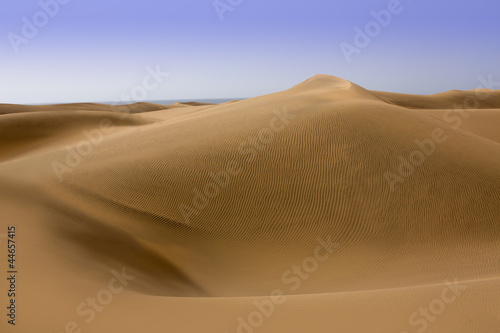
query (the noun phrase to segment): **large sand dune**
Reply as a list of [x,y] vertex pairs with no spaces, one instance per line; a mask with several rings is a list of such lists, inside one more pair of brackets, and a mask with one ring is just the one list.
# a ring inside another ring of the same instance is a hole
[[[166,106],[140,102],[122,110],[100,104],[75,104],[44,106],[0,105],[0,233],[7,233],[7,225],[17,225],[18,296],[16,326],[8,325],[3,315],[1,332],[152,332],[430,332],[500,333],[500,96],[500,90],[456,91],[424,96],[369,91],[348,81],[320,74],[288,90],[274,94],[219,105],[191,103]],[[6,279],[0,284],[3,304],[8,304]],[[2,256],[6,255],[6,239],[0,245]],[[7,271],[6,260],[2,260],[2,271]],[[96,297],[96,308],[88,304]]]

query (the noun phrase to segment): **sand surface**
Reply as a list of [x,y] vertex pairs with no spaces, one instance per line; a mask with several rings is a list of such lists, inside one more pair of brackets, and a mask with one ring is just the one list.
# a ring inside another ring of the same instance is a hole
[[0,283],[1,332],[72,333],[257,332],[484,333],[500,333],[500,90],[457,91],[421,96],[371,91],[337,77],[318,75],[283,92],[224,104],[178,103],[168,106],[141,102],[123,107],[98,104],[75,104],[32,106],[0,104],[0,269],[7,278],[7,227],[16,226],[16,326],[7,323],[9,281],[4,277]]

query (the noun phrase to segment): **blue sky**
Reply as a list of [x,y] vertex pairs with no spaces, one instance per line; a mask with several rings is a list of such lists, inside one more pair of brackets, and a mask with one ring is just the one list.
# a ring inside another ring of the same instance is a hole
[[[94,0],[56,0],[3,1],[0,16],[0,103],[36,103],[102,101],[118,101],[142,83],[150,68],[158,68],[170,74],[144,96],[148,100],[251,97],[286,89],[318,73],[335,75],[352,81],[368,89],[421,94],[434,93],[454,89],[474,89],[479,85],[478,77],[492,75],[496,82],[500,81],[500,3],[494,0],[454,1],[421,0],[359,1],[335,0],[281,1],[265,0],[217,0],[218,13],[213,0],[144,0],[140,1]],[[372,29],[369,44],[356,47],[356,27],[366,34],[367,23]],[[376,23],[372,13],[390,12],[390,22]],[[346,57],[340,45],[350,45],[358,51]],[[27,34],[26,22],[33,24],[38,31]],[[389,7],[398,9],[391,14]]]

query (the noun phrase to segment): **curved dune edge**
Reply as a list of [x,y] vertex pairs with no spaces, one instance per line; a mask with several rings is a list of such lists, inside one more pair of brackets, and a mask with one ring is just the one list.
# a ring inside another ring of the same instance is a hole
[[[18,225],[22,276],[22,313],[26,319],[15,329],[0,322],[1,332],[63,331],[66,322],[75,321],[86,332],[178,331],[237,332],[240,318],[247,320],[258,302],[266,302],[275,289],[287,297],[254,332],[362,332],[414,332],[425,326],[420,315],[410,322],[408,317],[440,297],[449,280],[466,286],[435,320],[427,320],[425,332],[496,332],[500,330],[499,284],[500,194],[500,91],[480,91],[489,98],[477,99],[477,91],[454,91],[425,97],[370,91],[343,79],[319,74],[286,91],[221,105],[187,103],[168,106],[139,103],[129,115],[95,103],[37,107],[0,105],[0,191],[1,231],[11,224]],[[110,280],[123,271],[131,277],[109,305],[88,323],[75,311],[79,305],[109,287]],[[409,159],[418,150],[423,162],[401,177],[401,161]],[[476,98],[477,109],[455,107]],[[387,173],[400,176],[402,182],[388,182]],[[58,300],[50,308],[45,305],[47,299]],[[203,192],[216,191],[211,197]]]

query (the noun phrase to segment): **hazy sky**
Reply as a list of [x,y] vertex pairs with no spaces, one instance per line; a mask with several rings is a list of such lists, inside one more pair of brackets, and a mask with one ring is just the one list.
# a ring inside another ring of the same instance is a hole
[[[368,89],[423,94],[456,89],[474,89],[478,84],[478,77],[491,75],[500,82],[500,4],[498,0],[403,0],[399,1],[295,0],[144,0],[138,1],[106,0],[4,0],[0,13],[0,103],[39,103],[93,101],[121,101],[127,94],[134,100],[141,96],[148,100],[251,97],[286,89],[318,73],[335,75],[352,81]],[[157,74],[157,81],[148,72],[159,70],[170,75]],[[373,12],[383,11],[376,24]]]

